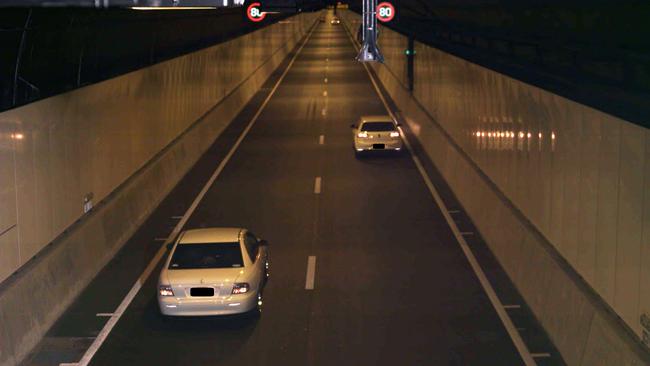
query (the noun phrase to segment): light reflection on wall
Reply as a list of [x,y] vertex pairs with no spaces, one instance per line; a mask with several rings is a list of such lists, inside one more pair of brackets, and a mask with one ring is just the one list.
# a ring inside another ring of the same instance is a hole
[[24,133],[16,128],[14,123],[2,121],[0,123],[0,151],[4,152],[11,151],[17,149],[21,149],[23,144],[22,142],[26,137]]
[[537,146],[537,150],[541,152],[543,144],[550,142],[550,146],[551,152],[555,152],[557,138],[557,134],[553,131],[545,138],[544,133],[538,132],[535,137],[532,131],[495,130],[477,130],[471,133],[475,138],[475,147],[479,150],[485,150],[508,151],[508,150],[531,151],[531,147]]

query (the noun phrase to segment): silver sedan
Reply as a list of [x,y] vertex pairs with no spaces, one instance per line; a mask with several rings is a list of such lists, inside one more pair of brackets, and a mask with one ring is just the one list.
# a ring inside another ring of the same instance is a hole
[[387,150],[400,151],[403,147],[403,143],[399,132],[397,128],[398,126],[390,116],[362,116],[356,125],[352,125],[353,130],[354,148],[357,154],[367,151]]
[[183,231],[173,246],[160,274],[157,294],[160,311],[163,315],[176,316],[198,316],[227,315],[251,312],[260,314],[263,301],[263,290],[268,277],[269,254],[267,242],[259,239],[248,230],[239,228],[210,228]]

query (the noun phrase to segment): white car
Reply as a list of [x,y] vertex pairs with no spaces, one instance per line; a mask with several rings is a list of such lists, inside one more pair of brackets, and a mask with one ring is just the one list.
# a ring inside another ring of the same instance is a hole
[[158,301],[161,314],[171,316],[204,316],[237,314],[251,312],[260,314],[262,305],[262,293],[268,277],[269,254],[267,242],[259,239],[248,230],[239,228],[208,228],[183,231],[173,246],[160,274],[158,284]]
[[403,149],[403,144],[398,127],[394,120],[389,116],[362,116],[359,120],[357,125],[352,125],[354,142],[354,149],[357,154],[367,151],[388,150],[399,151]]

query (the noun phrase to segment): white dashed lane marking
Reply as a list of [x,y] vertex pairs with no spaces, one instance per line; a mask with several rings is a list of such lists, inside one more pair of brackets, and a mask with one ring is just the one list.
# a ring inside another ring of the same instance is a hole
[[315,272],[316,260],[316,256],[309,256],[308,259],[307,265],[306,280],[305,289],[308,290],[313,290],[315,286]]
[[314,193],[316,194],[320,194],[321,192],[321,187],[322,181],[321,177],[317,177],[315,178],[314,189]]

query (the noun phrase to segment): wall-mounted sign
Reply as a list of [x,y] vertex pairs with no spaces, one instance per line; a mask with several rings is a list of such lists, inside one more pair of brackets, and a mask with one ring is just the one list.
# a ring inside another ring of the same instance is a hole
[[261,3],[257,2],[255,2],[250,4],[247,8],[247,13],[246,11],[247,16],[250,20],[254,22],[258,22],[262,21],[265,17],[266,13],[261,11]]
[[395,9],[393,5],[389,2],[382,2],[377,5],[376,12],[376,16],[379,21],[384,22],[388,22],[392,20],[394,18],[395,14]]

